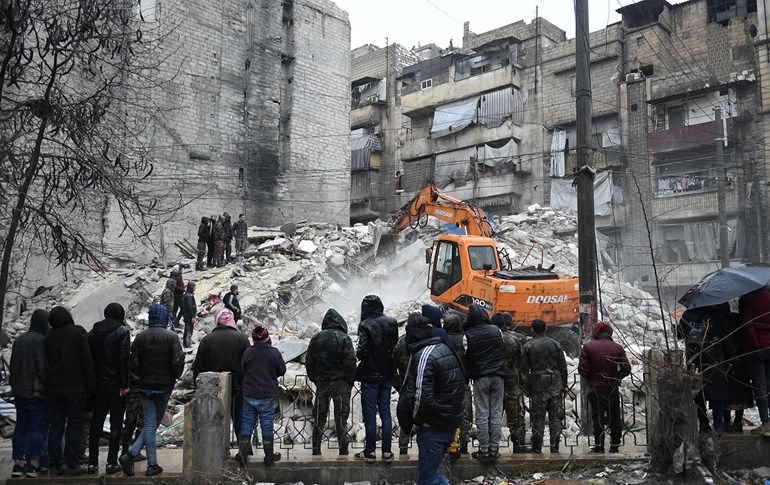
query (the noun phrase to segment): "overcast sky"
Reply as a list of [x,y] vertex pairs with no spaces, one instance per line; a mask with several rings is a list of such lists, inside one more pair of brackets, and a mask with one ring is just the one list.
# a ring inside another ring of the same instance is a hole
[[[332,0],[340,7],[349,13],[352,30],[351,43],[353,48],[369,43],[384,47],[387,36],[390,43],[399,43],[410,49],[413,45],[434,43],[441,47],[447,47],[451,38],[455,47],[462,47],[463,23],[469,20],[471,32],[481,33],[520,20],[531,22],[535,17],[535,8],[539,5],[539,15],[555,24],[567,32],[568,39],[574,37],[575,25],[573,0]],[[630,0],[589,0],[590,31],[602,30],[607,24],[620,21],[620,16],[614,11],[635,1]],[[675,0],[670,3],[678,3],[682,0]]]

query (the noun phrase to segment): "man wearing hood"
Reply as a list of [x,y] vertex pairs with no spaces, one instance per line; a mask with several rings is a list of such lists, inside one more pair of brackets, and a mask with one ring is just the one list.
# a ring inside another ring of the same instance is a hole
[[[58,305],[49,312],[49,321],[51,328],[45,335],[44,342],[48,366],[47,384],[49,405],[49,420],[48,449],[52,476],[66,475],[70,476],[79,475],[87,471],[80,466],[81,446],[81,435],[85,410],[86,396],[94,391],[96,384],[93,362],[86,331],[83,327],[76,325],[69,311]],[[63,435],[65,439],[64,462],[66,469],[62,470],[62,451],[61,444]]]
[[[203,372],[231,372],[231,411],[233,427],[237,435],[240,431],[242,422],[243,404],[242,384],[243,380],[241,362],[244,351],[250,346],[246,335],[238,330],[233,314],[228,308],[221,308],[215,314],[216,327],[207,335],[200,342],[192,368],[194,381],[197,382],[197,376]],[[252,453],[250,445],[247,452]]]
[[232,245],[233,233],[232,226],[231,217],[226,211],[223,214],[224,219],[223,223],[224,239],[224,264],[229,264],[232,250]]
[[407,342],[411,357],[403,387],[399,397],[397,408],[399,422],[404,426],[416,428],[418,451],[419,484],[449,483],[439,470],[443,457],[454,438],[462,419],[462,404],[464,396],[465,380],[462,364],[457,354],[438,337],[433,335],[433,328],[429,319],[414,312],[409,316],[406,328]]
[[591,409],[591,413],[595,443],[593,452],[604,452],[605,432],[605,426],[610,425],[610,453],[618,453],[622,434],[622,423],[620,409],[620,401],[618,388],[622,379],[630,374],[631,368],[623,347],[612,340],[613,328],[605,322],[598,322],[594,328],[593,339],[582,347],[579,359],[578,372],[587,379],[589,392],[588,397]]
[[158,465],[155,433],[166,410],[168,402],[176,381],[181,375],[184,368],[184,355],[176,335],[165,328],[168,317],[166,308],[158,304],[153,304],[150,308],[148,315],[149,328],[141,332],[135,339],[131,348],[131,368],[137,380],[137,385],[142,403],[144,422],[143,432],[132,445],[128,453],[120,456],[119,462],[125,475],[134,476],[134,461],[144,447],[146,447],[148,463],[145,476],[153,476],[162,473],[163,469]]
[[502,331],[505,350],[505,364],[506,374],[504,380],[504,408],[513,446],[513,453],[519,453],[528,452],[523,447],[525,436],[524,401],[523,389],[526,388],[526,377],[523,373],[523,353],[521,341],[514,333],[513,320],[511,314],[506,312],[501,312],[492,316],[490,321]]
[[532,453],[542,453],[545,419],[546,411],[549,418],[550,452],[559,453],[559,441],[564,419],[564,397],[568,394],[567,379],[567,369],[565,355],[558,341],[546,336],[546,323],[540,319],[534,319],[531,326],[534,337],[523,345],[524,357],[524,372],[527,376],[529,388],[530,410],[532,433]]
[[364,459],[371,464],[376,460],[376,416],[378,411],[382,425],[382,461],[389,462],[393,460],[392,445],[392,421],[390,409],[390,398],[395,367],[393,351],[398,339],[398,324],[394,318],[384,315],[384,308],[379,296],[371,294],[364,297],[361,307],[361,322],[358,328],[358,340],[356,350],[356,356],[359,362],[355,378],[361,382],[361,394],[362,412],[365,429],[365,447],[362,452],[356,453],[355,457]]
[[[467,364],[465,358],[463,324],[465,315],[455,310],[449,309],[444,316],[444,328],[448,334],[453,345],[453,349],[460,359],[463,365],[463,368],[467,370]],[[460,426],[459,445],[457,454],[453,455],[453,459],[458,459],[461,454],[468,454],[468,443],[471,441],[470,432],[473,422],[473,408],[471,388],[466,374],[462,422]]]
[[179,264],[174,265],[170,273],[171,278],[175,279],[175,284],[173,293],[174,299],[171,315],[177,324],[177,328],[179,328],[179,321],[181,318],[181,313],[180,311],[182,298],[185,292],[185,285],[182,273],[182,270]]
[[48,327],[48,312],[38,308],[32,315],[29,331],[17,337],[13,344],[10,365],[10,383],[17,414],[17,418],[12,443],[12,455],[14,462],[12,477],[18,478],[25,475],[31,479],[40,476],[40,464],[44,443],[47,413],[46,386],[48,368],[44,340]]
[[188,282],[187,287],[187,291],[184,295],[182,301],[181,312],[185,323],[183,337],[183,344],[185,348],[190,348],[192,344],[191,339],[194,325],[196,321],[197,309],[197,303],[194,293],[196,286],[194,282]]
[[197,255],[196,270],[200,271],[204,270],[204,259],[206,256],[209,244],[211,240],[211,222],[209,218],[204,216],[201,220],[198,230]]
[[89,459],[88,474],[95,474],[98,470],[99,443],[106,415],[110,414],[110,434],[106,470],[107,475],[121,471],[117,461],[122,431],[123,421],[130,384],[129,379],[130,333],[124,322],[125,312],[119,303],[110,303],[104,310],[104,320],[96,323],[88,334],[88,339],[94,363],[96,378],[96,391],[92,396],[93,416],[91,421],[89,439]]
[[349,455],[347,422],[350,412],[351,391],[356,369],[356,357],[351,338],[347,334],[348,328],[345,320],[335,309],[329,309],[323,318],[321,331],[312,337],[306,355],[306,368],[309,379],[316,385],[316,398],[313,412],[314,420],[312,443],[313,455],[321,455],[321,443],[328,416],[330,399],[334,404],[334,416],[340,456]]
[[499,444],[501,440],[505,367],[505,350],[502,333],[498,328],[491,324],[486,310],[474,303],[470,305],[464,326],[465,334],[465,356],[468,374],[473,383],[473,396],[476,412],[476,423],[478,431],[479,450],[471,455],[482,462],[495,461],[499,456]]

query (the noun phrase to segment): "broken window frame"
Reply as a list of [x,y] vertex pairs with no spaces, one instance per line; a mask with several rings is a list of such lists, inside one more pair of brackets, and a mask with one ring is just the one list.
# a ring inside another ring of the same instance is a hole
[[728,25],[730,19],[748,15],[746,14],[757,12],[757,0],[707,0],[706,4],[707,12],[707,23],[718,23],[724,26]]

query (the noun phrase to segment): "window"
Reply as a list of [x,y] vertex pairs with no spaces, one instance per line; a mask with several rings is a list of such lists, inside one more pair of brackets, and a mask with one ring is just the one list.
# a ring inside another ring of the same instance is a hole
[[456,243],[445,241],[440,241],[437,248],[437,253],[435,257],[435,264],[433,270],[431,293],[435,295],[439,295],[443,293],[460,281],[462,275],[459,257],[459,249]]
[[727,25],[730,18],[746,15],[757,11],[757,4],[756,0],[707,0],[708,20],[709,23],[715,22],[723,25]]
[[468,247],[468,251],[471,267],[474,270],[483,270],[485,265],[491,265],[491,270],[497,270],[497,261],[495,253],[495,248],[491,246],[473,246]]
[[432,87],[432,78],[428,79],[421,81],[420,85],[421,89],[427,89]]
[[676,106],[672,106],[668,108],[668,128],[670,129],[686,127],[687,125],[687,108],[686,104]]

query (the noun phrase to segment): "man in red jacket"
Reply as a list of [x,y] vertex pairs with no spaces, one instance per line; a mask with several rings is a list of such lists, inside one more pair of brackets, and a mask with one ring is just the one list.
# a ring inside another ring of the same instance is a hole
[[605,427],[609,423],[611,436],[610,453],[618,453],[622,434],[622,425],[618,387],[622,378],[630,374],[631,369],[623,347],[612,340],[613,329],[606,322],[598,322],[594,329],[593,340],[585,344],[582,348],[579,359],[578,373],[587,378],[589,391],[588,395],[591,411],[595,443],[592,452],[604,453]]

